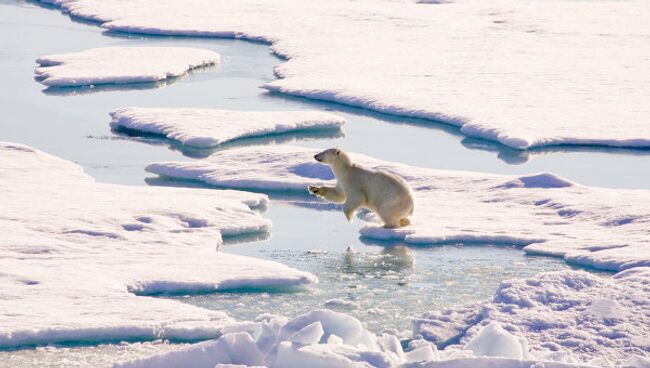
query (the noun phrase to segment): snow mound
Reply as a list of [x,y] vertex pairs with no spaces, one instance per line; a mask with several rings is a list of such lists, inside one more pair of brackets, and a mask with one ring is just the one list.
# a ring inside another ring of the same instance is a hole
[[35,60],[40,66],[35,69],[36,78],[43,84],[49,87],[62,87],[83,86],[103,84],[114,84],[155,82],[180,76],[192,69],[208,65],[219,63],[220,55],[215,52],[201,49],[178,47],[105,47],[70,53],[44,56]]
[[534,357],[569,362],[591,362],[599,367],[604,363],[597,360],[604,357],[614,366],[618,366],[633,356],[647,357],[650,352],[648,316],[650,312],[650,268],[642,267],[620,272],[613,279],[580,271],[566,271],[540,274],[534,278],[507,281],[503,282],[490,302],[465,309],[461,308],[457,314],[450,311],[427,313],[416,321],[414,333],[427,337],[431,327],[439,332],[447,326],[450,335],[462,330],[460,344],[473,351],[475,355],[499,356],[526,360],[529,346]]
[[214,147],[233,140],[281,133],[333,129],[338,129],[345,124],[345,119],[336,115],[319,111],[239,111],[192,108],[124,108],[111,112],[112,127],[165,136],[170,139],[176,140],[185,145],[200,148]]
[[48,0],[75,16],[100,22],[108,30],[150,34],[241,38],[272,43],[272,50],[287,59],[274,69],[279,79],[264,85],[265,89],[298,96],[337,102],[387,113],[443,121],[459,127],[464,134],[499,142],[517,149],[548,145],[588,145],[650,147],[650,105],[646,102],[650,92],[650,61],[647,57],[647,41],[650,31],[645,0],[591,2],[559,1],[526,2],[524,7],[519,0],[486,1],[470,0],[432,6],[409,1],[378,0],[335,0],[319,3],[298,0],[217,2],[210,0],[194,0],[191,5],[173,0],[157,1],[85,0]]
[[[524,246],[525,252],[563,257],[569,262],[601,269],[617,271],[637,266],[650,266],[650,240],[647,229],[650,222],[650,190],[619,190],[595,188],[577,185],[551,174],[539,174],[531,176],[513,177],[474,173],[436,170],[380,161],[366,156],[352,154],[353,161],[365,167],[392,172],[405,178],[415,190],[416,210],[411,226],[398,229],[384,229],[373,214],[362,215],[369,224],[361,229],[361,234],[368,239],[401,241],[415,245],[424,245],[455,242],[478,243],[503,243]],[[328,167],[314,161],[313,156],[318,150],[289,146],[266,147],[247,147],[218,152],[203,160],[177,163],[158,163],[147,166],[147,171],[163,176],[195,180],[214,186],[265,191],[281,190],[307,194],[307,185],[335,185]]]
[[550,173],[536,174],[538,175],[523,176],[508,182],[501,185],[504,188],[565,188],[574,185],[572,182]]
[[166,299],[137,296],[164,293],[214,292],[223,289],[258,287],[295,287],[317,281],[314,276],[274,262],[221,253],[222,237],[269,231],[271,223],[251,208],[268,202],[264,195],[243,192],[149,187],[134,187],[96,183],[75,164],[24,146],[10,143],[0,143],[0,202],[3,208],[0,221],[0,313],[0,348],[46,344],[68,341],[103,342],[107,341],[168,339],[193,340],[218,337],[223,326],[232,322],[223,312],[211,311]]

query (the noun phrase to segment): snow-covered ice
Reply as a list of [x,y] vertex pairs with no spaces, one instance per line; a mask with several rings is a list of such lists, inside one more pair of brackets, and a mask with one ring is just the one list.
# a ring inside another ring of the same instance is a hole
[[[365,215],[364,219],[372,223],[361,229],[361,235],[372,239],[403,241],[410,244],[421,245],[456,242],[475,243],[504,243],[520,245],[529,253],[562,257],[572,263],[606,270],[617,271],[637,266],[650,266],[650,190],[617,190],[582,186],[548,173],[518,177],[429,169],[379,161],[365,156],[352,154],[353,161],[368,167],[393,172],[405,178],[415,190],[416,208],[412,226],[398,229],[383,229],[373,214]],[[147,171],[166,177],[197,180],[213,186],[259,190],[288,190],[306,194],[307,185],[334,185],[334,176],[328,167],[314,161],[313,156],[318,150],[289,146],[247,147],[218,152],[205,159],[191,162],[156,163],[148,166]]]
[[0,142],[0,201],[2,208],[0,219],[0,315],[0,348],[71,341],[104,341],[171,339],[190,340],[219,337],[222,326],[233,321],[222,312],[211,311],[165,299],[145,297],[150,294],[212,292],[222,289],[280,287],[296,287],[317,281],[313,275],[273,262],[219,252],[223,237],[270,231],[270,222],[251,207],[261,207],[268,201],[265,195],[233,191],[124,186],[96,183],[78,165],[22,145]]
[[139,107],[119,109],[111,113],[112,118],[111,127],[116,128],[124,128],[140,132],[160,135],[176,140],[185,145],[200,148],[214,147],[227,142],[238,139],[290,132],[340,129],[345,123],[345,119],[337,115],[320,111],[240,111],[192,108],[143,108]]
[[644,0],[584,2],[568,1],[471,0],[447,1],[437,4],[422,4],[415,1],[373,0],[333,0],[325,2],[244,0],[236,1],[193,0],[189,2],[136,0],[126,3],[120,0],[44,0],[58,5],[75,16],[99,22],[109,30],[150,34],[227,37],[269,42],[276,53],[289,59],[276,67],[275,72],[279,79],[263,86],[269,90],[363,107],[388,113],[439,120],[458,126],[465,135],[497,141],[518,149],[547,145],[573,145],[580,144],[633,147],[650,147],[649,103],[650,77],[648,3]]
[[[255,321],[233,327],[218,339],[197,344],[184,349],[147,358],[138,359],[122,364],[116,364],[116,368],[176,367],[205,368],[231,364],[243,366],[263,366],[276,368],[306,367],[340,368],[437,367],[462,368],[470,366],[485,367],[527,368],[532,367],[586,367],[586,364],[576,364],[535,357],[526,349],[525,359],[504,356],[476,353],[467,348],[478,344],[489,345],[485,340],[439,351],[433,344],[421,339],[412,341],[406,353],[396,336],[385,333],[378,337],[369,333],[357,319],[341,313],[325,310],[314,310],[288,321],[284,318],[270,315],[262,316]],[[486,338],[495,337],[495,330],[499,331],[497,336],[510,336],[509,341],[497,341],[502,349],[511,349],[515,346],[521,350],[526,344],[525,339],[517,339],[502,329],[498,322],[493,322],[483,334]]]
[[635,357],[650,357],[650,268],[638,267],[618,273],[611,279],[581,271],[566,271],[541,274],[532,278],[506,281],[502,283],[492,300],[484,304],[426,313],[414,321],[414,334],[419,334],[432,341],[444,342],[451,337],[460,338],[460,344],[480,355],[497,355],[519,358],[530,348],[537,357],[545,357],[551,360],[564,360],[570,362],[579,357],[582,362],[592,361],[596,366],[606,366],[605,361],[618,366]]
[[35,70],[36,78],[43,84],[49,87],[61,87],[84,86],[104,84],[116,84],[154,82],[181,76],[190,70],[200,67],[219,63],[220,55],[213,51],[201,49],[181,47],[104,47],[69,53],[43,56],[35,61],[40,65]]

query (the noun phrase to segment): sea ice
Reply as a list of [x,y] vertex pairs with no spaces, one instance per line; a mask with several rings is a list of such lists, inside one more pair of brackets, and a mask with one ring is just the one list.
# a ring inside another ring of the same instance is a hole
[[478,355],[501,356],[520,359],[525,358],[529,345],[535,357],[573,362],[578,356],[582,362],[592,362],[599,366],[598,359],[605,358],[615,366],[619,366],[632,357],[648,357],[650,353],[650,323],[650,267],[638,267],[621,272],[610,278],[579,271],[566,271],[540,274],[532,278],[506,281],[502,283],[492,300],[483,304],[473,306],[460,313],[453,313],[454,309],[428,312],[414,321],[414,334],[423,336],[428,339],[437,340],[440,335],[445,335],[444,326],[450,328],[448,334],[456,334],[461,344]]
[[[416,208],[412,226],[398,229],[383,229],[374,215],[366,213],[361,216],[371,223],[361,229],[361,234],[368,239],[403,241],[407,243],[425,245],[456,242],[475,243],[503,243],[523,246],[527,253],[564,257],[568,262],[607,270],[618,271],[633,267],[650,266],[650,190],[617,190],[582,186],[547,173],[516,177],[464,172],[435,170],[379,161],[365,156],[352,154],[353,161],[367,167],[389,171],[404,177],[413,187],[416,198]],[[289,146],[247,147],[218,152],[203,160],[188,162],[157,163],[147,166],[148,171],[162,176],[196,180],[213,186],[258,190],[286,190],[306,194],[307,185],[334,185],[333,175],[329,167],[315,162],[313,156],[318,150]]]
[[[248,331],[225,332],[219,339],[193,345],[182,350],[139,359],[123,364],[116,364],[116,368],[178,367],[195,368],[209,368],[232,364],[278,368],[305,367],[328,368],[337,367],[344,368],[435,367],[464,368],[469,366],[518,368],[541,367],[558,368],[589,367],[585,364],[576,364],[536,358],[527,355],[525,359],[476,355],[466,348],[451,347],[439,352],[435,346],[424,340],[412,341],[406,354],[395,336],[385,334],[378,337],[371,334],[354,318],[343,314],[324,310],[315,310],[288,321],[272,316],[267,316],[247,326]],[[505,344],[502,350],[511,348],[512,341],[494,340],[495,344]],[[505,332],[495,321],[493,329]],[[331,333],[335,330],[347,337],[343,338]],[[283,324],[279,330],[271,325]],[[285,333],[300,328],[297,333]],[[525,339],[521,339],[522,344],[518,347],[525,346]],[[521,341],[515,338],[514,344]]]
[[446,1],[441,4],[420,4],[416,1],[370,0],[334,0],[318,3],[298,0],[247,0],[235,1],[193,0],[189,3],[170,0],[152,2],[144,0],[42,0],[56,5],[75,16],[99,22],[109,30],[148,34],[227,37],[269,42],[273,51],[287,59],[274,69],[279,79],[264,85],[268,90],[363,107],[386,113],[439,120],[458,126],[465,135],[496,141],[517,149],[548,145],[595,145],[637,147],[650,147],[650,126],[646,123],[650,112],[650,63],[647,40],[650,33],[646,0],[585,2],[567,1],[472,0]]
[[90,86],[88,85],[155,82],[164,80],[168,78],[178,77],[195,68],[218,63],[221,55],[213,51],[201,49],[180,47],[105,47],[70,53],[50,55],[39,58],[36,61],[40,66],[35,69],[36,78],[43,84],[50,87]]
[[334,114],[318,111],[240,111],[192,108],[124,108],[112,112],[112,127],[165,136],[170,139],[176,140],[185,145],[200,148],[214,147],[233,140],[258,136],[290,132],[339,129],[345,123],[345,119]]
[[74,341],[102,342],[164,339],[195,340],[218,337],[223,326],[233,321],[223,312],[211,311],[166,299],[145,296],[160,293],[193,293],[252,287],[294,287],[318,281],[313,275],[273,262],[219,252],[223,236],[270,232],[270,222],[252,208],[264,205],[268,201],[264,195],[243,192],[153,187],[135,187],[96,183],[76,164],[18,144],[0,143],[0,201],[2,208],[0,221],[0,318],[0,348]]

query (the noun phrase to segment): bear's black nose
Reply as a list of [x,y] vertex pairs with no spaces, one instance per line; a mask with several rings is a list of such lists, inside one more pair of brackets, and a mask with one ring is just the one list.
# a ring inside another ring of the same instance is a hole
[[314,155],[314,159],[317,161],[321,161],[320,160],[318,156],[318,154],[316,155]]

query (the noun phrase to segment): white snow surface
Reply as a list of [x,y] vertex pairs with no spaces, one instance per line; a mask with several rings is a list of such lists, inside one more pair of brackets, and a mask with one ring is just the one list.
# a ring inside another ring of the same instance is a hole
[[[164,368],[168,367],[203,368],[238,366],[262,366],[276,368],[308,367],[323,368],[344,368],[435,367],[465,368],[469,366],[486,367],[526,368],[535,367],[564,368],[582,366],[587,366],[530,357],[523,359],[474,355],[472,351],[457,347],[438,351],[434,345],[422,339],[413,342],[406,353],[395,336],[386,333],[376,336],[365,330],[360,322],[353,317],[327,310],[314,310],[289,321],[273,315],[263,315],[255,321],[234,326],[218,339],[193,345],[185,349],[115,365],[115,368]],[[495,328],[502,329],[498,324],[494,323]]]
[[222,312],[211,311],[166,299],[146,297],[150,294],[211,292],[222,289],[254,287],[296,287],[317,281],[313,275],[273,262],[218,252],[223,243],[222,237],[270,231],[271,223],[250,207],[263,206],[268,201],[265,195],[241,192],[151,187],[136,187],[95,183],[78,165],[22,145],[0,142],[0,234],[0,348],[74,341],[102,342],[128,340],[152,340],[160,338],[189,340],[219,337],[223,326],[233,321]]
[[[571,263],[613,271],[650,265],[650,190],[617,190],[582,186],[548,173],[517,177],[465,172],[436,170],[380,161],[366,156],[351,154],[352,161],[365,167],[392,172],[405,178],[414,189],[416,200],[415,213],[411,226],[398,229],[386,229],[379,226],[380,221],[370,214],[362,217],[371,223],[361,229],[361,234],[369,239],[402,241],[414,245],[424,245],[459,242],[470,243],[503,243],[524,246],[525,252],[562,257]],[[218,152],[205,159],[191,162],[156,163],[145,168],[150,172],[167,177],[197,180],[214,186],[245,189],[294,191],[306,194],[307,185],[335,185],[334,176],[329,167],[314,161],[313,156],[317,150],[291,146],[271,146],[267,147],[247,147]]]
[[274,68],[279,79],[264,85],[269,90],[363,107],[387,113],[439,120],[458,126],[468,136],[485,138],[519,149],[547,145],[595,145],[637,147],[650,147],[650,105],[646,99],[650,94],[649,23],[646,16],[650,8],[646,0],[583,2],[579,1],[483,0],[433,1],[442,4],[419,4],[415,1],[373,0],[333,0],[325,2],[294,0],[243,0],[234,2],[223,0],[156,1],[138,0],[45,0],[78,17],[100,22],[109,30],[151,34],[227,37],[269,42],[275,52],[289,59]]
[[147,133],[162,135],[168,138],[176,140],[185,145],[200,148],[213,147],[237,139],[290,132],[334,129],[338,129],[345,124],[345,119],[337,115],[319,111],[240,111],[193,108],[145,108],[138,107],[119,109],[111,113],[112,119],[111,126],[115,128],[120,127]]
[[103,84],[114,84],[155,82],[180,76],[192,69],[208,65],[219,63],[220,55],[213,51],[201,49],[181,47],[104,47],[69,53],[43,56],[35,60],[40,66],[35,69],[36,78],[43,84],[49,87],[62,87],[83,86]]
[[553,360],[574,361],[589,362],[597,366],[627,366],[644,366],[631,363],[635,360],[650,359],[650,267],[637,267],[618,273],[612,279],[581,271],[566,271],[540,274],[533,278],[504,281],[500,286],[492,300],[484,304],[429,312],[414,321],[414,334],[436,342],[443,342],[455,337],[460,339],[460,344],[476,353],[493,354],[518,358],[530,348],[535,356]]

